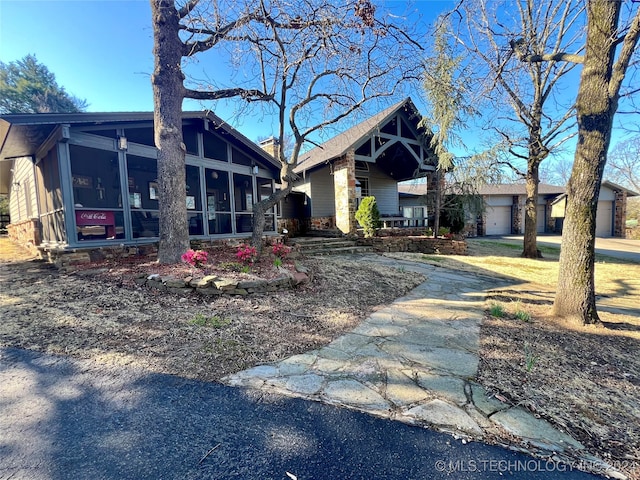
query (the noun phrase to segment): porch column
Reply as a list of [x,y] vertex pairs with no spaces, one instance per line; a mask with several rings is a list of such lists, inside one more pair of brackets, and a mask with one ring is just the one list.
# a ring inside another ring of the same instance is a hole
[[355,167],[354,151],[350,150],[340,159],[334,162],[334,183],[335,199],[336,227],[345,234],[350,234],[355,233],[356,229],[355,210],[356,212]]

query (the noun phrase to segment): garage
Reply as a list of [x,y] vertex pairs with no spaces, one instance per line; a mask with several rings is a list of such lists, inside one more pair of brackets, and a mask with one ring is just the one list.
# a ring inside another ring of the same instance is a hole
[[487,206],[486,213],[486,235],[506,235],[511,234],[511,213],[512,209],[511,206]]
[[598,203],[596,217],[596,237],[612,237],[613,233],[613,201],[599,201]]

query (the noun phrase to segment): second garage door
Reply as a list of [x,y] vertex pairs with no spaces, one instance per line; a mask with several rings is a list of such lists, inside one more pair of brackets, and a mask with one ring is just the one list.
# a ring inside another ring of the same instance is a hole
[[597,206],[596,223],[596,237],[612,237],[613,221],[613,202],[609,201],[599,201]]
[[486,212],[486,235],[507,235],[511,234],[511,206],[488,206]]

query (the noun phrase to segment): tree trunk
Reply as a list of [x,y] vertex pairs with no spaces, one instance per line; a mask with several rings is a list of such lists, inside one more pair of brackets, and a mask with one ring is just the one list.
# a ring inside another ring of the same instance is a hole
[[567,190],[567,198],[560,259],[558,286],[554,303],[554,314],[562,316],[576,317],[583,324],[600,323],[596,307],[594,273],[596,208],[609,145],[613,118],[618,104],[618,91],[610,92],[609,87],[615,55],[615,42],[621,2],[609,0],[590,0],[588,4],[588,26],[585,58],[576,106],[579,134],[572,173]]
[[278,202],[286,197],[292,191],[292,186],[290,185],[275,192],[267,198],[253,205],[253,227],[251,240],[251,244],[257,251],[259,256],[262,252],[263,245],[262,238],[266,221],[265,214],[268,210],[274,207]]
[[178,35],[180,30],[178,13],[175,8],[173,0],[151,0],[154,34],[154,50],[155,64],[152,80],[154,100],[154,129],[155,143],[158,150],[159,221],[160,233],[158,261],[163,264],[180,263],[181,255],[190,247],[186,206],[185,151],[182,133],[182,104],[184,96],[184,76],[181,69],[182,43]]
[[441,198],[442,194],[441,187],[441,175],[440,170],[438,167],[434,173],[435,177],[435,187],[434,210],[433,237],[437,238],[439,234],[440,225],[441,203]]
[[522,257],[532,259],[543,258],[540,252],[537,248],[537,205],[539,181],[539,162],[534,157],[533,161],[530,155],[526,181],[525,223],[523,249]]

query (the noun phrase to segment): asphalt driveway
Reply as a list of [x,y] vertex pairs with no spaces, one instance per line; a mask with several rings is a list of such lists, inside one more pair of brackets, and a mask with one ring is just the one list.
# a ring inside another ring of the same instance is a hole
[[509,476],[525,479],[593,479],[598,477],[580,472],[569,465],[540,460],[500,448],[477,443],[465,443],[448,435],[314,402],[266,395],[262,393],[122,367],[107,367],[91,362],[47,355],[19,349],[0,349],[0,479],[56,480],[61,479],[263,479],[335,480],[354,479],[485,479]]
[[[599,254],[634,262],[640,263],[640,240],[634,240],[618,238],[596,238],[595,251]],[[537,239],[538,243],[544,245],[557,246],[561,245],[562,236],[558,235],[538,235]],[[503,236],[502,239],[523,242],[523,236]]]

